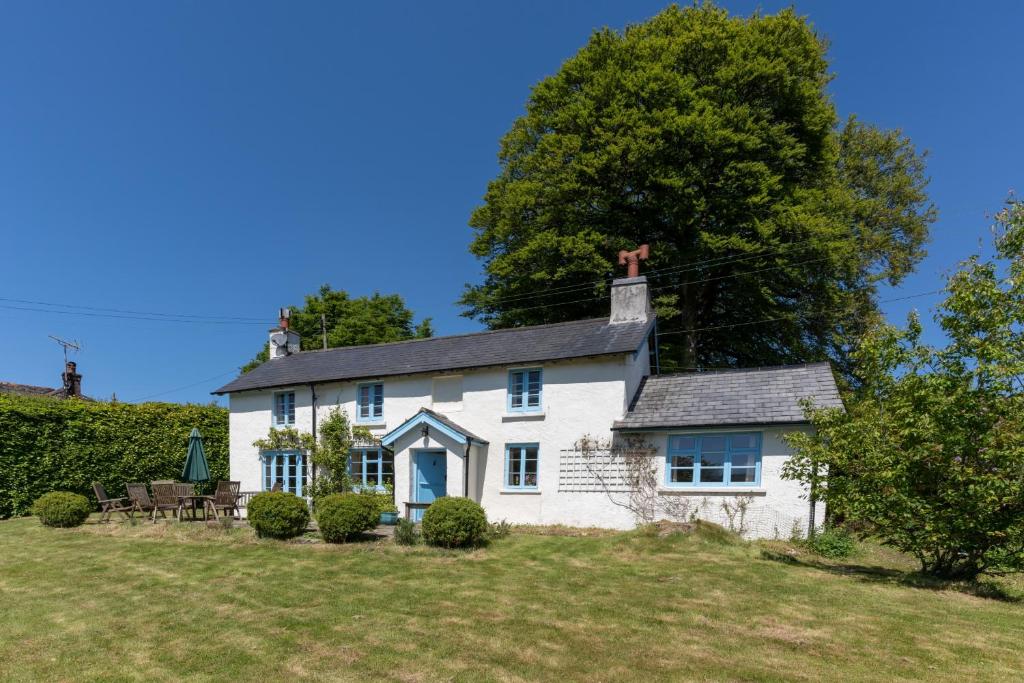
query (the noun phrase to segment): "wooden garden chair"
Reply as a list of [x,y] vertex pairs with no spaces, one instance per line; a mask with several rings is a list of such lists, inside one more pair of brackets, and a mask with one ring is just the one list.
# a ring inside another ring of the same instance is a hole
[[177,485],[173,482],[160,482],[154,481],[151,486],[153,493],[153,500],[152,519],[155,524],[156,518],[156,513],[160,512],[161,516],[166,518],[165,511],[170,510],[177,516],[181,506],[177,491]]
[[[179,503],[180,507],[178,515],[179,521],[182,520],[185,512],[185,502],[179,497],[184,496],[190,496],[195,494],[195,483],[175,483],[176,494],[179,498]],[[193,517],[195,517],[195,510],[193,507]]]
[[241,498],[240,487],[240,481],[222,481],[217,482],[216,490],[214,495],[213,506],[216,511],[221,511],[236,518],[240,518],[239,507],[239,499]]
[[101,515],[100,522],[109,522],[111,514],[115,512],[121,513],[127,518],[132,519],[134,512],[134,508],[131,504],[126,504],[128,497],[114,498],[110,498],[107,494],[103,485],[99,482],[93,482],[92,486],[95,494],[101,507]]
[[152,513],[154,504],[150,496],[145,483],[127,483],[126,487],[128,495],[132,502],[134,509],[142,513]]

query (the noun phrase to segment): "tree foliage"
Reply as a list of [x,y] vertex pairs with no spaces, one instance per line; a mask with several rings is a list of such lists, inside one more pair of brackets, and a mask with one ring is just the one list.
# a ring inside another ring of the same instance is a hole
[[865,525],[865,531],[918,558],[924,572],[948,578],[969,578],[994,568],[1022,568],[1024,561],[1024,204],[1013,201],[997,217],[996,261],[967,260],[948,283],[948,295],[934,317],[949,341],[942,347],[931,346],[922,341],[922,326],[914,314],[905,330],[879,324],[853,354],[864,382],[848,402],[848,411],[811,412],[816,433],[791,436],[797,453],[786,466],[786,476],[812,484],[834,512]]
[[[291,306],[290,327],[301,335],[301,349],[306,350],[323,349],[323,339],[322,314],[326,322],[328,348],[399,341],[415,338],[432,337],[433,331],[430,318],[425,318],[418,324],[414,324],[414,313],[406,307],[403,297],[397,294],[383,295],[376,293],[369,297],[351,298],[344,290],[332,290],[329,284],[324,284],[316,294],[306,296],[304,306]],[[269,353],[266,344],[256,357],[243,367],[243,372],[247,372],[269,359]]]
[[826,88],[830,79],[825,42],[804,19],[788,9],[773,16],[732,17],[712,5],[672,8],[620,33],[602,29],[555,74],[534,86],[525,111],[500,142],[500,171],[469,221],[476,233],[470,250],[485,263],[486,281],[464,292],[465,313],[495,328],[605,316],[616,253],[649,241],[653,254],[647,265],[655,296],[663,359],[669,367],[762,365],[832,358],[845,364],[848,346],[874,317],[877,282],[897,283],[923,255],[922,247],[935,214],[927,200],[923,158],[901,132],[881,130],[851,118],[841,126]]

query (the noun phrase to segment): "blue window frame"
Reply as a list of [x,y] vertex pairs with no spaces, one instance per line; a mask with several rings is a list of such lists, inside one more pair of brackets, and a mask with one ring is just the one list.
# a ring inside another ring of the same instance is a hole
[[367,448],[355,448],[350,451],[349,471],[354,485],[358,488],[370,488],[383,489],[386,484],[394,485],[394,458],[393,453],[382,448],[369,447]]
[[760,484],[761,468],[761,435],[757,433],[733,433],[729,434],[685,434],[669,436],[666,467],[666,485],[671,486],[755,486]]
[[506,489],[532,490],[538,488],[539,445],[535,443],[525,444],[507,444],[506,448],[504,485]]
[[271,491],[275,484],[280,484],[280,489],[301,496],[306,486],[307,478],[307,470],[306,459],[302,451],[294,450],[287,451],[263,451],[260,455],[263,467],[262,491]]
[[274,426],[290,426],[295,424],[295,392],[279,392],[274,394],[273,422]]
[[515,369],[509,372],[508,393],[508,412],[540,412],[542,408],[542,392],[543,384],[541,368]]
[[369,422],[383,418],[383,384],[379,383],[372,384],[360,384],[357,388],[357,399],[356,422]]

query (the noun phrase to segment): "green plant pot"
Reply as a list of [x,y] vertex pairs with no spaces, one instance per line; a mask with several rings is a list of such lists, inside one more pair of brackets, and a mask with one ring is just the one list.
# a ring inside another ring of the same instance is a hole
[[397,524],[398,516],[398,512],[380,512],[380,523],[386,525],[393,525]]

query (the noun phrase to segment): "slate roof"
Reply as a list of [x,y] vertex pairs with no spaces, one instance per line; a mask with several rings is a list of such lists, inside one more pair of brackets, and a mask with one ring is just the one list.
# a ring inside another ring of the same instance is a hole
[[636,352],[646,338],[654,321],[610,324],[607,318],[596,319],[508,329],[383,344],[346,347],[316,351],[305,351],[282,358],[270,360],[213,392],[219,394],[311,383],[362,379],[493,366],[529,364],[546,361]]
[[818,407],[843,407],[830,365],[826,362],[813,364],[651,376],[645,379],[624,419],[613,424],[613,430],[629,430],[727,425],[752,425],[807,422],[799,401],[808,397]]

